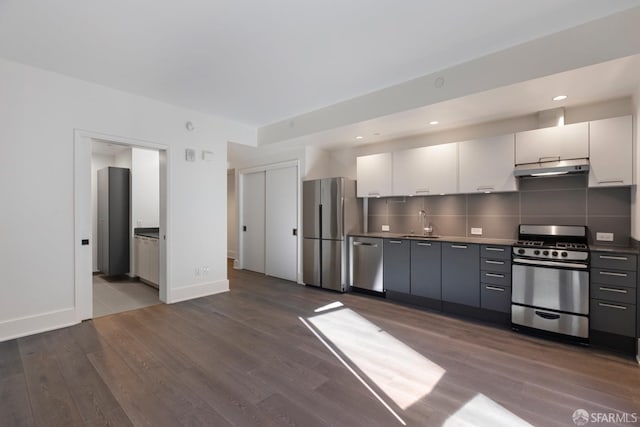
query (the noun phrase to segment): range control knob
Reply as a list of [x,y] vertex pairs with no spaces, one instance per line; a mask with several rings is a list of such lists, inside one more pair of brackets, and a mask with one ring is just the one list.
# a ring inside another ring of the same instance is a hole
[[544,252],[543,250],[543,255],[548,256],[549,255],[549,251],[545,250]]
[[534,249],[534,255],[539,255],[540,253],[540,251],[536,249],[535,251]]
[[518,249],[518,253],[521,254],[521,255],[525,253],[525,250],[523,249]]
[[557,251],[553,251],[552,254],[553,257],[558,256],[558,252]]
[[563,257],[567,257],[568,255],[568,253],[566,252],[562,252],[561,255]]

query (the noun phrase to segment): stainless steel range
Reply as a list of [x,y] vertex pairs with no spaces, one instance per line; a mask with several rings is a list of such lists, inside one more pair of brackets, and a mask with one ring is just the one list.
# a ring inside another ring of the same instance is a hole
[[519,241],[513,246],[512,267],[512,324],[515,330],[520,326],[542,330],[587,340],[589,335],[589,252],[586,226],[519,225]]

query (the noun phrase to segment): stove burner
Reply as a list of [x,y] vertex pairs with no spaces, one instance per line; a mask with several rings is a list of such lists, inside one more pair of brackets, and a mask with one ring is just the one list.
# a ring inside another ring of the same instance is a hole
[[516,242],[517,245],[522,246],[543,246],[543,242],[541,241],[534,241],[524,240],[520,240]]

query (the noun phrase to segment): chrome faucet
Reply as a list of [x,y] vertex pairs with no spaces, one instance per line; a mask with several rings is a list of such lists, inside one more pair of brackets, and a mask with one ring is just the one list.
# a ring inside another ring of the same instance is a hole
[[425,236],[429,235],[433,233],[433,227],[430,221],[428,223],[427,217],[427,213],[425,210],[421,209],[418,213],[419,217],[422,219],[422,223],[423,235]]

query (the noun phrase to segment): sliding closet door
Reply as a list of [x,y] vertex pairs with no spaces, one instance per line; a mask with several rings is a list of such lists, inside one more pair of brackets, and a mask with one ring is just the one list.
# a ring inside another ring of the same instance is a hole
[[242,175],[243,206],[242,213],[242,229],[241,233],[243,256],[243,265],[244,269],[262,273],[265,273],[265,171],[246,174]]
[[298,239],[297,235],[298,229],[298,174],[296,166],[266,170],[266,274],[272,276],[293,281],[297,281],[297,261]]

